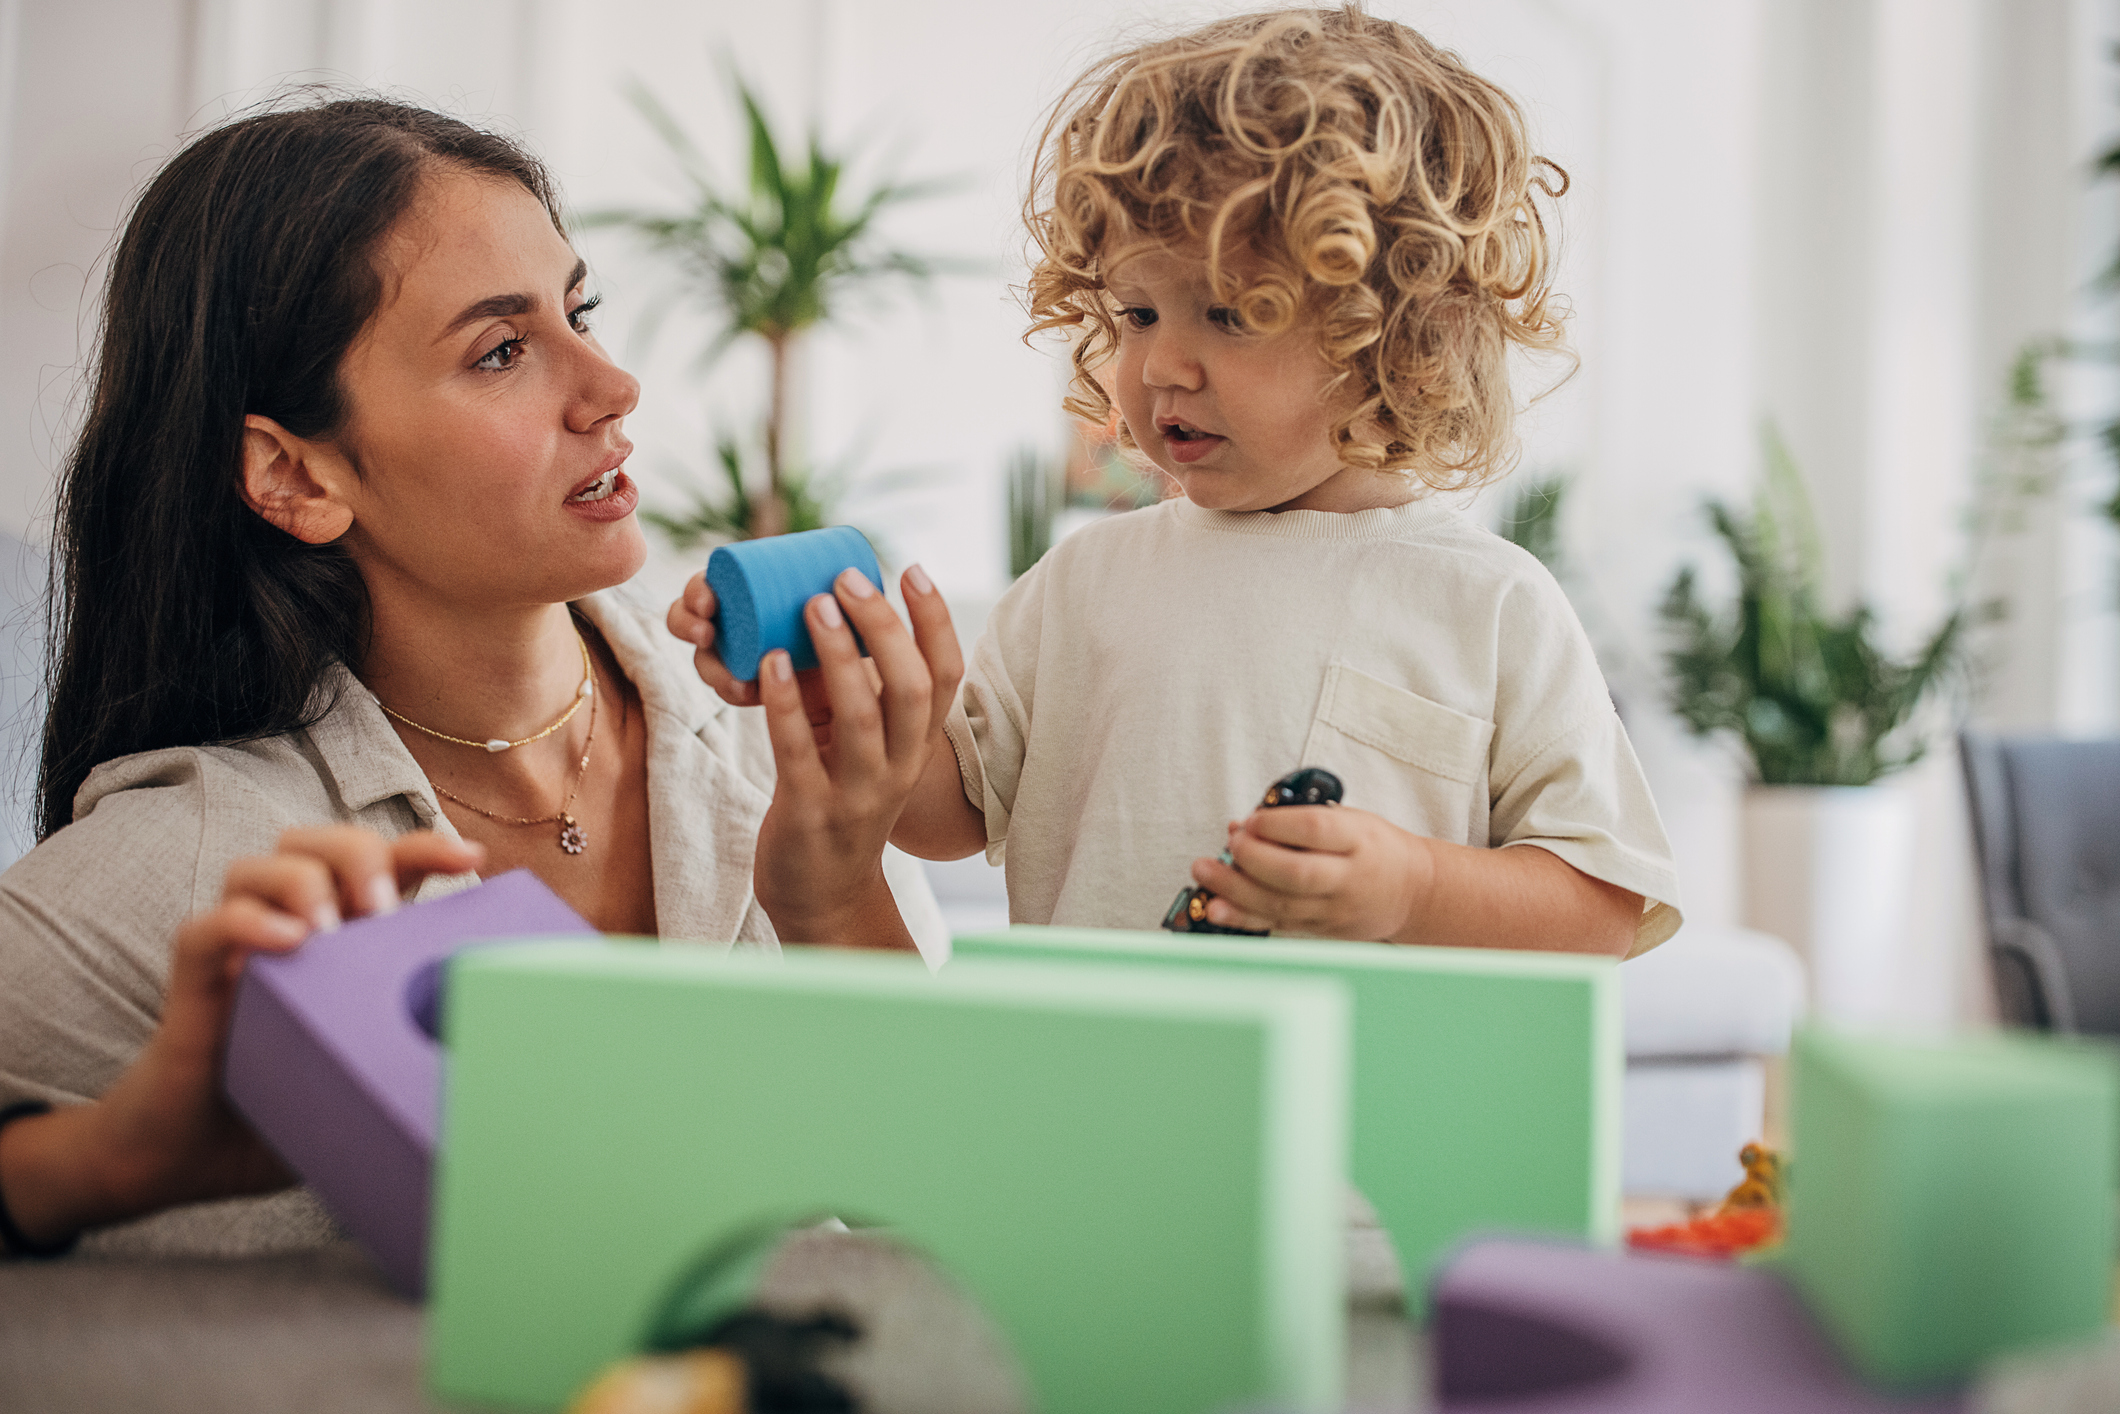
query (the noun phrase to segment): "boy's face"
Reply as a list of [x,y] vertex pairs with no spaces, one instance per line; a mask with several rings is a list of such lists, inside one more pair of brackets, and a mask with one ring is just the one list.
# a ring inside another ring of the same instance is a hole
[[[1231,511],[1294,510],[1351,511],[1406,503],[1419,489],[1410,478],[1345,466],[1327,437],[1340,411],[1323,392],[1334,374],[1318,349],[1316,331],[1303,322],[1272,336],[1244,332],[1234,310],[1216,301],[1204,258],[1158,246],[1123,252],[1112,262],[1106,286],[1119,307],[1119,350],[1109,369],[1117,404],[1135,443],[1203,508]],[[1230,260],[1232,271],[1243,274],[1242,263]]]

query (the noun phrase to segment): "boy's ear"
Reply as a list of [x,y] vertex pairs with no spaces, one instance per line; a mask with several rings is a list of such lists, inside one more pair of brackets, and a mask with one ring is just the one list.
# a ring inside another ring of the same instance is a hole
[[343,457],[317,443],[295,436],[271,418],[246,414],[242,448],[242,495],[247,505],[269,523],[307,544],[324,544],[341,537],[353,523],[353,510],[340,493],[351,470]]

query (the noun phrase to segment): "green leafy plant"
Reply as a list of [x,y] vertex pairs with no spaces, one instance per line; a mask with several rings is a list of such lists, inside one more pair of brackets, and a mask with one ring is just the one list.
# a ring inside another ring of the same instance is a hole
[[[692,505],[680,513],[645,508],[641,518],[658,529],[678,550],[690,550],[710,542],[742,539],[752,537],[758,511],[745,473],[741,448],[733,439],[725,437],[717,440],[716,463],[727,486],[726,496],[718,499],[695,493]],[[782,485],[784,516],[782,531],[789,533],[821,528],[832,523],[831,508],[837,486],[814,475],[784,475]]]
[[1501,537],[1531,554],[1559,577],[1564,568],[1561,534],[1561,517],[1568,483],[1562,476],[1547,476],[1519,485],[1497,529]]
[[1052,465],[1032,447],[1019,448],[1009,462],[1007,473],[1007,511],[1009,538],[1009,572],[1012,580],[1027,572],[1053,545],[1055,521],[1064,501],[1063,480]]
[[583,224],[624,229],[672,263],[681,281],[716,321],[700,360],[705,366],[746,336],[763,342],[769,359],[769,396],[762,430],[763,478],[748,476],[738,442],[718,439],[717,458],[734,494],[722,501],[695,491],[697,503],[684,513],[651,518],[669,534],[759,536],[805,528],[803,521],[829,519],[822,485],[789,463],[791,356],[803,335],[836,315],[853,295],[891,281],[924,282],[950,263],[885,246],[874,228],[885,210],[944,191],[949,184],[884,181],[858,196],[841,191],[848,161],[825,148],[813,131],[801,155],[785,154],[755,93],[731,70],[729,81],[744,115],[748,144],[748,177],[742,190],[726,189],[690,136],[651,92],[635,84],[630,100],[678,160],[689,187],[689,204],[676,211],[624,209],[594,213]]
[[1661,606],[1672,707],[1691,731],[1702,736],[1728,735],[1743,743],[1755,780],[1768,785],[1856,786],[1869,784],[1920,759],[1929,743],[1915,718],[1922,707],[1951,685],[1963,667],[1966,632],[1975,615],[1966,606],[1955,607],[1915,653],[1900,659],[1878,647],[1874,614],[1862,604],[1836,616],[1822,608],[1817,535],[1800,478],[1782,442],[1769,431],[1766,440],[1766,472],[1749,513],[1718,501],[1708,504],[1709,520],[1736,563],[1737,602],[1719,611],[1704,602],[1693,566],[1679,571]]
[[[2049,386],[2049,368],[2062,362],[2120,364],[2120,345],[2046,336],[2026,343],[2018,352],[2009,370],[2006,402],[1996,440],[2006,453],[2050,453],[2073,441],[2094,441],[2108,462],[2120,467],[2120,417],[2071,423],[2057,408]],[[2035,463],[2035,471],[2019,474],[2023,484],[2016,488],[2025,497],[2044,495],[2060,478],[2050,461]],[[2094,503],[2096,511],[2120,526],[2120,487],[2114,488],[2108,496]],[[2108,273],[2105,279],[2120,284],[2120,275]]]
[[[2019,350],[2009,370],[2007,400],[1996,441],[2007,451],[2053,452],[2067,442],[2087,440],[2096,444],[2108,465],[2120,469],[2120,416],[2106,416],[2079,423],[2068,420],[2056,407],[2048,385],[2048,370],[2057,363],[2120,364],[2120,343],[2048,335],[2027,341]],[[2103,150],[2091,167],[2093,184],[2120,176],[2120,141]],[[2049,464],[2030,472],[2029,483],[2017,489],[2025,496],[2042,495],[2060,479]],[[2108,296],[2120,291],[2120,253],[2115,253],[2093,286]],[[2120,527],[2120,484],[2093,505],[2099,514]]]

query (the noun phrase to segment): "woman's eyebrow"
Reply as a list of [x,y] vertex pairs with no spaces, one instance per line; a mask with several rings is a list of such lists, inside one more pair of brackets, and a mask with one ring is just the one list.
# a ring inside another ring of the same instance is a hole
[[[468,306],[455,317],[438,337],[438,341],[449,337],[465,326],[483,319],[516,315],[534,311],[541,306],[541,299],[534,294],[510,293],[486,297]],[[571,291],[579,286],[586,276],[586,260],[578,258],[567,279],[565,290]]]

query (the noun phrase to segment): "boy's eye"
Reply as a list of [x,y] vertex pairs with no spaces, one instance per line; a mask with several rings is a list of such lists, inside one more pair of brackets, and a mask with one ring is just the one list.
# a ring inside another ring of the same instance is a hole
[[1151,308],[1137,306],[1124,308],[1120,312],[1121,318],[1125,320],[1129,326],[1138,329],[1144,329],[1153,325],[1157,319],[1157,313]]
[[511,337],[498,343],[475,363],[475,368],[487,371],[503,371],[510,367],[520,352],[525,340],[519,337]]
[[570,326],[578,333],[589,333],[592,327],[587,317],[598,308],[602,302],[602,296],[598,294],[587,298],[568,313]]

